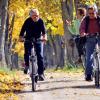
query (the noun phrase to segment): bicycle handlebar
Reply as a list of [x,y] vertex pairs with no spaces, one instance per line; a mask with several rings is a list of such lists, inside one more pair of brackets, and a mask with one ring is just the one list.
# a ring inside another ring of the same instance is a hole
[[33,42],[45,41],[39,38],[37,39],[33,38],[29,40],[25,39],[24,38],[24,42],[30,42],[35,43]]
[[99,32],[95,32],[97,33],[91,34],[84,35],[87,37],[93,37],[100,36],[100,33]]
[[92,38],[95,37],[96,38],[100,37],[100,33],[96,33],[94,34],[88,34],[84,37],[88,38]]

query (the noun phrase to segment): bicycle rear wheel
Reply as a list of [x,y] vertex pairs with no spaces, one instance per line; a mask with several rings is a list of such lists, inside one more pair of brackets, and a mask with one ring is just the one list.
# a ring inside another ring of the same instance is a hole
[[99,72],[99,68],[100,64],[99,66],[99,60],[97,54],[96,54],[94,58],[94,77],[95,81],[94,79],[95,83],[95,86],[98,87],[99,87],[99,82],[100,84],[99,79],[100,79]]

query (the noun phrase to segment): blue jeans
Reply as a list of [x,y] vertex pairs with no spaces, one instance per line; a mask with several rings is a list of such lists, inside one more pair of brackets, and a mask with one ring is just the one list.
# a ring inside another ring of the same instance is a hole
[[[34,44],[36,52],[37,57],[38,71],[39,76],[40,75],[44,73],[44,68],[43,55],[43,42],[39,41]],[[29,42],[25,42],[24,45],[24,49],[25,51],[24,56],[25,66],[29,66],[29,57],[31,53],[32,44]]]
[[86,66],[85,70],[85,74],[88,75],[88,74],[90,75],[94,74],[92,73],[93,67],[93,53],[95,49],[97,42],[100,46],[100,38],[96,39],[96,37],[87,37],[86,42],[86,61],[85,68]]

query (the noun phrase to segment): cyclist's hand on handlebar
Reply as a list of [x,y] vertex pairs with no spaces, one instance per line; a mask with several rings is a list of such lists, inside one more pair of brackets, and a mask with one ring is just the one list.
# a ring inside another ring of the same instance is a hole
[[46,34],[41,36],[41,41],[42,41],[46,44],[47,39],[47,35]]
[[84,37],[88,34],[84,33],[81,33],[80,36],[82,37]]
[[24,42],[24,37],[20,36],[19,38],[19,42]]
[[42,35],[41,38],[42,41],[47,41],[47,35],[45,34],[46,35]]

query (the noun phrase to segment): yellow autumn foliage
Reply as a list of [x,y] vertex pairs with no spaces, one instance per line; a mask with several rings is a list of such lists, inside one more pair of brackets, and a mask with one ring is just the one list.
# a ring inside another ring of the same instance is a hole
[[[61,4],[61,0],[36,0],[32,1],[34,0],[29,0],[28,4],[26,6],[26,1],[22,0],[15,0],[17,1],[10,0],[9,11],[10,12],[16,13],[15,14],[15,19],[13,31],[12,38],[13,36],[13,40],[16,39],[18,39],[21,28],[26,18],[28,17],[30,9],[33,8],[38,8],[38,9],[40,13],[40,17],[42,17],[45,22],[47,22],[47,20],[51,20],[51,22],[50,23],[46,23],[46,29],[48,30],[49,29],[51,30],[51,34],[56,35],[56,34],[63,35],[64,35],[63,23],[62,19]],[[18,45],[16,47],[15,52],[18,52],[21,57],[24,52],[23,53],[23,49],[19,49],[24,47],[22,45],[18,43]],[[95,0],[80,0],[80,3],[89,4],[87,5],[92,4],[93,4],[97,1]],[[75,7],[73,13],[74,17],[76,15],[75,11]],[[74,0],[73,1],[74,3]]]
[[92,5],[98,0],[81,0],[80,2],[84,3],[82,4]]
[[18,97],[14,92],[21,91],[24,87],[24,86],[21,82],[21,80],[19,80],[20,78],[19,79],[20,75],[18,72],[13,73],[9,73],[0,69],[0,100],[19,100]]
[[[29,0],[31,1],[27,4],[29,5],[26,5],[26,2],[22,0],[23,1],[15,0],[17,1],[10,0],[9,11],[10,12],[16,13],[15,14],[15,19],[13,31],[12,38],[13,38],[12,40],[18,39],[21,28],[25,20],[28,16],[29,15],[29,11],[31,8],[35,8],[34,7],[39,9],[40,13],[40,15],[43,19],[45,22],[48,18],[48,20],[53,20],[53,22],[52,23],[48,23],[46,26],[46,29],[51,29],[52,34],[54,35],[58,34],[62,35],[63,33],[63,23],[60,21],[62,21],[61,16],[60,1],[58,0],[59,1],[53,0],[54,1],[40,0],[37,1],[37,0],[32,1],[34,0]],[[11,51],[18,52],[21,57],[23,54],[24,53],[22,44],[18,43],[15,48],[16,49],[14,49]],[[62,23],[58,23],[58,19],[60,22]]]

